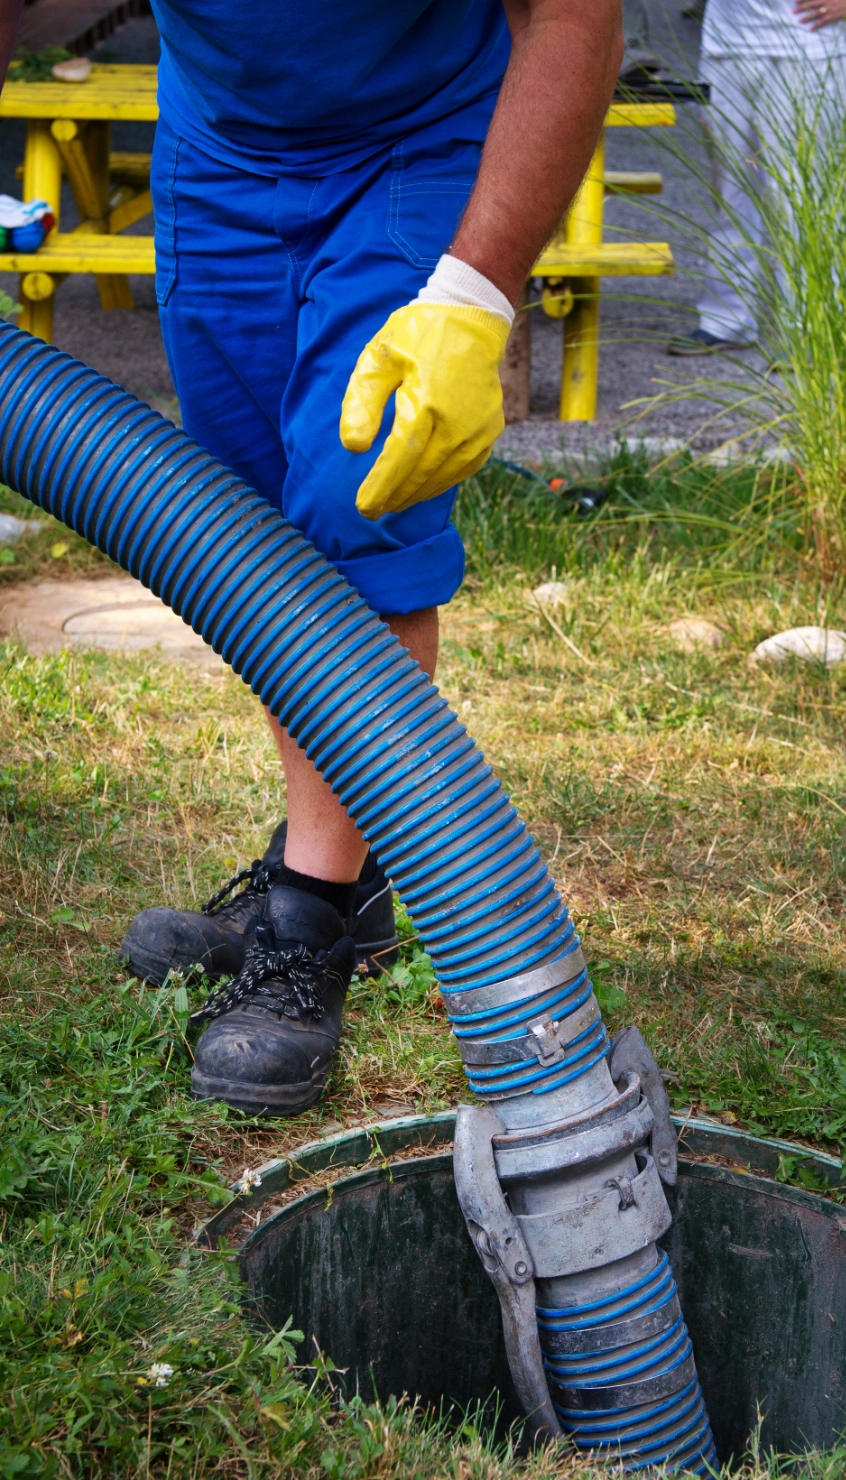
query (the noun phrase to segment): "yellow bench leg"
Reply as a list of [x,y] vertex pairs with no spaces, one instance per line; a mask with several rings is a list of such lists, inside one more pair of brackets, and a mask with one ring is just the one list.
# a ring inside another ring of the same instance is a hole
[[58,119],[51,124],[51,132],[65,166],[76,205],[82,219],[100,217],[103,213],[103,204],[100,191],[93,175],[78,124],[71,119]]
[[571,311],[564,321],[564,343],[561,390],[560,417],[561,422],[592,421],[596,416],[598,388],[600,281],[597,277],[573,280],[574,303]]
[[[61,157],[47,121],[31,120],[28,124],[24,165],[23,196],[25,201],[39,198],[48,201],[58,226],[61,190]],[[28,278],[49,279],[48,273],[24,274],[20,282],[21,313],[18,326],[48,342],[52,341],[54,291],[45,292],[47,282],[38,282],[36,289],[42,296],[29,297],[26,286]]]
[[[111,126],[107,121],[89,125],[85,140],[86,152],[91,163],[92,172],[99,192],[104,231],[109,231],[108,211]],[[96,279],[102,310],[121,308],[133,310],[134,300],[128,279],[125,274],[99,274]]]
[[54,300],[52,296],[37,300],[30,300],[21,286],[20,293],[21,311],[17,322],[20,328],[43,340],[48,343],[52,342],[54,317],[53,312]]
[[[572,309],[565,319],[560,408],[560,420],[565,422],[594,420],[596,414],[599,353],[600,280],[592,277],[574,280],[572,284],[575,300]],[[586,176],[567,218],[567,243],[573,245],[594,246],[602,243],[604,188],[604,136],[602,136]]]
[[[51,126],[51,132],[65,165],[77,208],[82,219],[77,230],[98,234],[109,232],[108,210],[110,125],[106,123],[90,123],[83,134],[74,120],[58,119]],[[133,308],[134,302],[127,276],[120,274],[99,274],[95,276],[102,309]]]

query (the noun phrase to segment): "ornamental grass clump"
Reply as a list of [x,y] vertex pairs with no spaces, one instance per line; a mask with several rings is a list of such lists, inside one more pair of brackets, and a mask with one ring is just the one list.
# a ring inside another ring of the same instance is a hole
[[[672,154],[693,186],[697,216],[645,200],[637,204],[662,218],[679,244],[709,258],[700,275],[731,286],[757,324],[761,356],[751,365],[748,356],[720,355],[720,375],[706,373],[685,385],[665,383],[658,399],[666,403],[694,397],[711,403],[715,422],[729,421],[735,438],[738,426],[754,446],[792,469],[806,547],[822,577],[828,580],[843,570],[846,559],[846,176],[846,108],[832,105],[824,70],[807,68],[794,88],[778,89],[758,102],[759,134],[767,137],[755,147],[732,131],[726,118],[714,119],[729,147],[716,147],[711,128],[705,153],[691,144],[690,129],[661,131],[660,145]],[[748,216],[728,205],[724,209],[731,229],[723,241],[700,223],[714,221],[722,203],[719,175],[740,185],[760,218],[760,235]]]
[[758,205],[768,242],[759,249],[762,267],[759,312],[762,344],[772,357],[773,367],[763,377],[781,446],[792,455],[807,516],[807,526],[822,574],[831,575],[843,566],[846,549],[846,299],[843,268],[846,239],[846,111],[828,118],[821,101],[794,94],[772,119],[776,149],[764,158]]

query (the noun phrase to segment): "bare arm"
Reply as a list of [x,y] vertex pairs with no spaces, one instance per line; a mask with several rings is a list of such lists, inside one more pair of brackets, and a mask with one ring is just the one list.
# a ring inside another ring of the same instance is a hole
[[515,303],[537,256],[558,225],[587,171],[616,82],[623,55],[622,0],[503,0],[513,42],[512,54],[486,141],[478,178],[450,251],[482,273]]
[[14,49],[22,10],[23,0],[0,0],[0,86],[2,86]]

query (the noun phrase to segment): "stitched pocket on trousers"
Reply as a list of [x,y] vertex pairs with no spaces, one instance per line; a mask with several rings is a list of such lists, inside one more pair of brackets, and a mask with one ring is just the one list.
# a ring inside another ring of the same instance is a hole
[[[454,174],[447,168],[437,176],[423,166],[420,171],[405,164],[399,152],[391,179],[389,199],[387,234],[410,264],[423,269],[433,269],[452,241],[458,221],[476,180],[466,174],[466,157],[461,173]],[[442,161],[433,162],[436,168]]]

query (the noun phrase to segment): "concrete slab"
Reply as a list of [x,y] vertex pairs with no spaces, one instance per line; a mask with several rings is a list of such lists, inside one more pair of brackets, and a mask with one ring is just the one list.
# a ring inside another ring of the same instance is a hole
[[0,637],[17,636],[31,653],[56,652],[64,648],[99,649],[130,652],[158,648],[165,655],[181,660],[219,664],[221,660],[185,623],[142,585],[126,575],[65,582],[49,580],[7,587],[0,594]]

